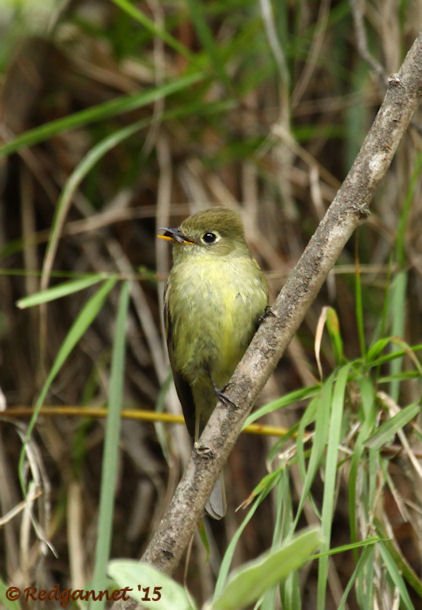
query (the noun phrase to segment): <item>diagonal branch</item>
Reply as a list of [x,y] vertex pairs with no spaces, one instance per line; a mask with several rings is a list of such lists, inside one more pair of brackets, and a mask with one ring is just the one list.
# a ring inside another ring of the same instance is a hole
[[[386,95],[372,126],[350,171],[304,252],[280,293],[272,308],[273,315],[267,316],[261,325],[233,376],[225,392],[237,408],[228,408],[219,402],[200,439],[201,445],[210,449],[208,453],[193,451],[185,472],[166,513],[162,519],[142,559],[169,574],[178,564],[202,513],[207,498],[236,440],[257,396],[301,323],[308,309],[351,235],[369,213],[369,204],[379,183],[387,171],[402,136],[407,128],[422,95],[422,34],[415,40],[398,73],[389,77]],[[112,608],[137,608],[132,605],[119,606],[115,604]]]

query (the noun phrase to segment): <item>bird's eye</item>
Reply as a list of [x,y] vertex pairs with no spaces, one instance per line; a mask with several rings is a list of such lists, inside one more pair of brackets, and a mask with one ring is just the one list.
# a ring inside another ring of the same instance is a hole
[[211,244],[217,241],[217,236],[215,233],[211,232],[205,232],[202,237],[202,241],[207,244]]

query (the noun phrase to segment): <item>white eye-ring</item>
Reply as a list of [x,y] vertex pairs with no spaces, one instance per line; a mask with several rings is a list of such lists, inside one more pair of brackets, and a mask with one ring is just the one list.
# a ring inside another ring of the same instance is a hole
[[213,231],[207,231],[201,236],[201,240],[204,244],[209,245],[215,243],[220,240],[220,236],[217,232]]

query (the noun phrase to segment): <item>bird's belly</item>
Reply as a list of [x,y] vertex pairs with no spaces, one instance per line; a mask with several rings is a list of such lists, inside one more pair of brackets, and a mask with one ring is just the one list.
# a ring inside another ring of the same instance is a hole
[[227,383],[250,341],[256,328],[258,318],[266,306],[266,293],[262,288],[258,278],[253,277],[245,281],[238,269],[219,269],[216,274],[211,271],[199,272],[201,277],[190,277],[188,282],[178,284],[183,290],[184,308],[177,316],[174,339],[176,365],[190,384],[201,383],[201,379],[210,378],[220,389]]

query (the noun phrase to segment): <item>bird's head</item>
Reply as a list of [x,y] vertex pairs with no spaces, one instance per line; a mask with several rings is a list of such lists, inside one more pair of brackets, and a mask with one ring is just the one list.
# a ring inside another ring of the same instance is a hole
[[184,220],[179,228],[162,228],[163,233],[157,237],[172,241],[175,262],[179,262],[194,254],[200,256],[204,254],[215,256],[226,256],[232,254],[244,253],[248,251],[245,239],[243,227],[239,214],[232,210],[224,208],[211,208],[193,215]]

